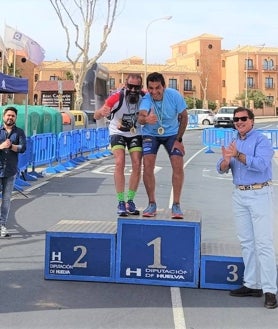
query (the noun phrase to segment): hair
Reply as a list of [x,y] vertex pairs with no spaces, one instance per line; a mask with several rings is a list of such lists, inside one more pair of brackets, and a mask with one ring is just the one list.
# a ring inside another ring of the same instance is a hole
[[249,109],[244,107],[239,107],[234,110],[234,115],[239,112],[242,112],[246,111],[249,119],[255,120],[254,119],[255,117],[253,112]]
[[18,112],[16,108],[11,106],[11,107],[4,108],[6,109],[3,111],[3,115],[5,115],[7,111],[12,111],[17,115]]
[[161,84],[164,88],[166,84],[163,75],[157,72],[154,72],[150,74],[147,77],[147,87],[149,82],[161,82]]
[[129,78],[140,80],[141,86],[143,81],[141,74],[137,73],[129,73],[126,79],[126,83],[128,83]]

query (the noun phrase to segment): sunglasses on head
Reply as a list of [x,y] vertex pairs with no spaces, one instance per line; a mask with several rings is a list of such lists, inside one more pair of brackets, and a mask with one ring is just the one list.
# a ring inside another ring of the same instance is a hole
[[133,90],[137,91],[141,90],[141,85],[136,85],[127,83],[127,88],[130,90],[135,89]]
[[244,116],[240,117],[233,117],[233,122],[239,122],[239,120],[243,121],[243,122],[247,121],[248,117],[249,116]]

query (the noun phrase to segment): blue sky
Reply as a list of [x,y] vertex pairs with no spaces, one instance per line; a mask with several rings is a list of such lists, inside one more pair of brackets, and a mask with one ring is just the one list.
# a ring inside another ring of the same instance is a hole
[[[171,57],[171,45],[195,37],[204,33],[213,34],[223,38],[222,43],[222,49],[232,49],[240,45],[256,45],[263,44],[267,47],[278,47],[278,0],[120,0],[117,17],[113,30],[108,39],[108,47],[98,62],[116,62],[132,56],[138,56],[144,59],[145,51],[146,30],[149,23],[157,19],[168,16],[172,16],[171,20],[158,20],[149,25],[147,36],[148,63],[158,64],[164,64],[167,59]],[[45,60],[65,60],[65,37],[55,12],[49,0],[10,0],[1,2],[0,11],[0,21],[2,25],[0,32],[3,39],[5,24],[12,26],[36,41],[46,50]],[[95,55],[96,46],[99,41],[100,30],[95,27],[92,31],[92,46],[90,56]],[[98,12],[97,23],[101,17],[101,12]]]

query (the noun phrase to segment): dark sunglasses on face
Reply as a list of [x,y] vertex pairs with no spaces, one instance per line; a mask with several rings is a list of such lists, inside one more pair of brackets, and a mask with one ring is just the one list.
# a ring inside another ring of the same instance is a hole
[[127,88],[130,90],[134,89],[136,91],[140,91],[141,89],[141,85],[135,85],[127,83]]
[[233,117],[233,122],[239,122],[239,120],[243,121],[243,122],[247,121],[248,117],[249,116],[245,116],[241,117]]

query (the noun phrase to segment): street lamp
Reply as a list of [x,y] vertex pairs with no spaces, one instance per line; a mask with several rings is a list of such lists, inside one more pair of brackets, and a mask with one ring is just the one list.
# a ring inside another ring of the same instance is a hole
[[[247,49],[245,67],[245,105],[243,106],[247,107],[248,99],[248,77],[249,61],[249,47],[250,47],[248,44]],[[264,49],[262,48],[266,45],[264,44],[260,44],[262,45],[257,45],[252,47],[256,47],[261,48],[258,50]]]
[[150,21],[146,27],[145,34],[145,62],[144,79],[144,85],[146,85],[147,71],[147,52],[148,44],[147,40],[148,34],[148,30],[151,24],[152,24],[157,21],[164,20],[169,20],[173,17],[171,16],[166,16],[164,17],[158,18],[151,21]]

